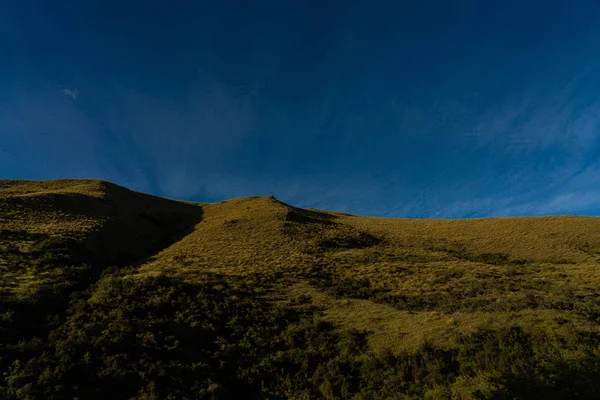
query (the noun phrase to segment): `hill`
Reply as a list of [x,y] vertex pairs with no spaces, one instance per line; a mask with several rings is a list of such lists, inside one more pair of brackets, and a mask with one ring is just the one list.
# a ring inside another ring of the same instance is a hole
[[0,394],[8,398],[133,398],[393,398],[593,398],[600,394],[600,296],[600,218],[567,216],[444,220],[387,219],[296,208],[271,197],[237,198],[214,204],[187,203],[141,194],[106,182],[89,180],[0,181],[0,305],[2,344]]
[[0,295],[10,297],[35,295],[39,291],[64,279],[64,269],[50,263],[39,263],[46,258],[54,258],[55,264],[76,263],[87,263],[95,266],[122,265],[138,262],[186,233],[201,217],[202,209],[198,206],[134,192],[107,182],[90,180],[60,180],[56,181],[0,181],[0,246],[3,250],[4,256],[0,263],[3,272],[0,282]]

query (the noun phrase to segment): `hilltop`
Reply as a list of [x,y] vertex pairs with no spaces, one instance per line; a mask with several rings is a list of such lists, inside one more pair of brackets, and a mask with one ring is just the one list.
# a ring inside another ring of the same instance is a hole
[[[389,398],[389,391],[405,394],[396,398],[520,398],[528,394],[567,396],[576,384],[581,396],[596,392],[597,355],[600,311],[600,218],[567,216],[439,220],[377,218],[293,207],[272,197],[237,198],[213,204],[181,202],[135,192],[107,182],[91,180],[61,180],[57,181],[0,181],[0,293],[4,318],[1,366],[7,374],[5,396],[50,398],[76,394],[101,397],[101,392],[65,388],[43,389],[54,379],[92,379],[66,373],[82,363],[73,359],[60,374],[46,364],[57,355],[57,337],[69,337],[83,328],[78,321],[113,321],[106,307],[127,310],[137,301],[147,301],[136,318],[157,314],[154,291],[173,291],[168,308],[187,300],[185,309],[200,307],[199,314],[229,312],[242,329],[247,306],[254,317],[252,339],[231,336],[228,343],[250,343],[248,349],[263,349],[262,334],[289,340],[289,331],[315,323],[338,343],[347,335],[364,338],[361,354],[343,356],[362,364],[366,357],[397,357],[393,369],[405,362],[426,365],[439,357],[437,378],[418,378],[415,370],[396,382],[391,378],[372,387],[364,382],[377,379],[360,371],[354,383],[340,383],[341,374],[323,378],[320,365],[340,356],[322,350],[302,370],[306,381],[267,384],[272,357],[269,349],[251,369],[234,372],[250,387],[262,379],[262,397],[293,398],[292,393],[304,393],[303,398]],[[234,398],[231,392],[203,388],[190,397]],[[83,345],[80,356],[105,361],[106,346],[96,356],[84,350],[87,342],[69,338],[70,346]],[[234,379],[225,373],[202,382],[226,387]],[[118,386],[132,396],[151,395],[147,386],[142,387]],[[41,367],[49,379],[35,391],[31,379]],[[501,359],[507,351],[518,367],[496,364],[488,357]],[[221,316],[211,327],[219,334],[232,328]],[[190,287],[210,299],[195,304]],[[164,315],[166,323],[184,310],[177,308]],[[586,373],[567,385],[569,374],[580,374],[584,364]],[[157,393],[163,375],[151,373]],[[296,343],[288,351],[310,351]],[[127,369],[125,360],[110,368]],[[468,342],[471,354],[459,356]],[[47,315],[54,315],[55,322],[47,324]],[[202,309],[208,300],[216,308]],[[127,327],[133,317],[121,317]],[[566,392],[557,391],[557,385],[567,386]],[[481,341],[492,341],[480,351]],[[489,360],[478,364],[477,356]]]
[[195,205],[173,201],[132,191],[107,182],[94,180],[59,180],[55,181],[0,181],[0,244],[5,252],[0,264],[4,269],[0,282],[0,295],[8,296],[21,295],[31,295],[62,279],[63,270],[46,265],[40,270],[34,270],[30,264],[25,268],[18,268],[22,258],[37,259],[63,251],[63,256],[77,263],[93,264],[98,268],[139,262],[186,233],[201,217],[202,209]]

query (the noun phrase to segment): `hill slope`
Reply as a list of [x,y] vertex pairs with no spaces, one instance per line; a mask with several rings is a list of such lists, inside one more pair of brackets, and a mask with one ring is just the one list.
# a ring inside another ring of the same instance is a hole
[[[393,398],[520,398],[572,394],[574,384],[579,393],[598,394],[600,331],[600,218],[567,216],[449,220],[386,219],[296,208],[271,197],[239,198],[213,204],[191,204],[137,193],[106,182],[87,180],[40,181],[0,181],[0,314],[3,318],[0,369],[9,372],[0,393],[13,398],[63,398],[67,396],[98,398],[116,393],[98,391],[97,386],[107,384],[132,397],[151,398],[149,392],[182,394],[178,397],[236,398],[222,387],[258,388],[261,397],[282,398],[358,398],[391,398],[391,393],[404,393]],[[188,376],[185,362],[168,374],[147,366],[167,348],[174,360],[193,353]],[[198,323],[216,334],[212,356],[198,356]],[[331,372],[333,363],[346,363],[356,381],[341,379],[350,372]],[[210,366],[209,358],[225,362],[223,348],[236,370]],[[62,380],[95,382],[75,390],[56,383]],[[31,384],[41,370],[49,371],[49,360],[55,365],[40,384]],[[101,342],[125,340],[117,352]],[[89,363],[104,366],[96,372],[80,372]],[[389,373],[402,378],[377,381]],[[302,372],[305,380],[285,380]],[[178,392],[183,381],[192,392]],[[98,354],[88,347],[94,337]],[[170,338],[178,338],[175,348],[168,344]],[[399,370],[412,364],[409,375]],[[147,358],[130,365],[127,359]],[[199,364],[209,369],[199,374]],[[165,376],[181,376],[179,382]]]
[[[0,294],[6,296],[18,294],[29,295],[44,287],[62,279],[64,263],[91,264],[98,266],[133,263],[153,253],[177,238],[201,219],[202,209],[197,206],[134,192],[107,182],[88,180],[60,180],[56,181],[0,181],[0,247],[3,251],[0,266],[3,273],[0,279]],[[44,263],[44,257],[57,259]]]
[[439,341],[452,336],[452,331],[471,332],[482,326],[501,325],[511,321],[528,325],[543,325],[558,329],[571,329],[567,321],[590,330],[598,328],[573,309],[574,298],[587,301],[597,297],[600,280],[600,218],[571,216],[500,218],[464,220],[420,220],[361,217],[329,212],[297,209],[271,197],[236,198],[221,203],[204,205],[204,218],[191,233],[159,253],[139,269],[142,274],[157,273],[184,276],[189,280],[207,272],[244,277],[272,290],[273,297],[309,296],[319,303],[328,319],[343,327],[360,327],[372,332],[370,339],[376,348],[411,349],[427,340]]

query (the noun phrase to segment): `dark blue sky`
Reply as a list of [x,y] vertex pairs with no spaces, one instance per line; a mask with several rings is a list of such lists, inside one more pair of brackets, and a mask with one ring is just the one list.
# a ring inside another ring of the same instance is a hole
[[470,217],[531,214],[600,214],[600,0],[531,1],[259,1],[25,1],[0,3],[0,178],[49,179],[64,177],[102,178],[139,190],[173,198],[214,201],[236,196],[271,194],[294,205],[384,216],[439,217]]

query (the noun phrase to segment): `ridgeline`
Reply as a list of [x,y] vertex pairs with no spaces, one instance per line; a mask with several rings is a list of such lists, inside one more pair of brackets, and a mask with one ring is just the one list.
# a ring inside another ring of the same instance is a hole
[[110,183],[93,180],[60,180],[56,181],[0,181],[0,398],[5,399],[243,399],[533,399],[600,399],[600,218],[567,216],[442,220],[388,219],[296,208],[271,197],[238,198],[212,204],[181,202],[138,193]]

